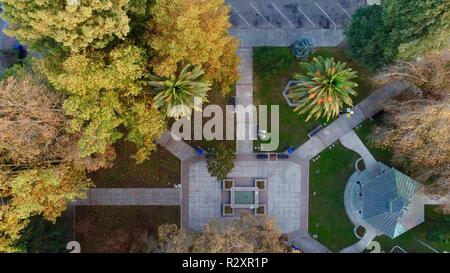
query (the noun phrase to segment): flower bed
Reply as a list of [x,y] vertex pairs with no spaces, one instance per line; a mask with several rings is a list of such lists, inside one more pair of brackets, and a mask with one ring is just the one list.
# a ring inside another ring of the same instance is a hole
[[260,216],[266,215],[266,206],[264,205],[260,205],[262,206],[258,206],[255,211],[255,215]]
[[255,182],[255,187],[256,187],[260,190],[265,190],[266,188],[266,180],[262,179],[257,179]]
[[227,191],[231,190],[232,187],[233,189],[234,185],[234,180],[232,179],[224,179],[222,183],[223,183],[223,190]]
[[226,204],[224,204],[223,207],[222,212],[223,216],[234,216],[234,209],[230,206],[232,205]]

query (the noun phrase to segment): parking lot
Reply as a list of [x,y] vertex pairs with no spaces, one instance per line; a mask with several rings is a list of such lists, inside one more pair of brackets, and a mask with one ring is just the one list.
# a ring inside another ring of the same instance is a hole
[[249,28],[264,28],[268,29],[273,28],[320,28],[324,29],[343,28],[351,21],[351,16],[355,10],[362,6],[367,4],[367,0],[225,0],[230,5],[231,11],[230,19],[234,28],[240,29]]

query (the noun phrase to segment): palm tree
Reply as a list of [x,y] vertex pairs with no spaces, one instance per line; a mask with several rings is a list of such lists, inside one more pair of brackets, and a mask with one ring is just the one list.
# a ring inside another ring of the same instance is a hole
[[294,111],[303,114],[309,112],[306,122],[312,118],[318,119],[322,117],[327,117],[327,120],[337,116],[344,105],[353,106],[353,102],[351,97],[357,94],[353,88],[359,86],[352,80],[356,77],[356,72],[347,67],[346,63],[339,62],[335,63],[334,58],[324,58],[321,56],[313,59],[312,63],[300,63],[307,73],[294,75],[294,78],[300,82],[291,88],[290,97],[299,103]]
[[186,65],[181,71],[178,76],[172,76],[167,79],[162,78],[152,75],[150,77],[150,85],[157,88],[159,92],[154,98],[154,104],[157,108],[161,108],[167,117],[172,117],[176,119],[184,117],[190,117],[192,113],[192,109],[195,111],[202,111],[202,103],[207,101],[207,94],[211,87],[211,82],[202,80],[201,78],[205,72],[199,67],[195,67],[191,70],[191,65]]

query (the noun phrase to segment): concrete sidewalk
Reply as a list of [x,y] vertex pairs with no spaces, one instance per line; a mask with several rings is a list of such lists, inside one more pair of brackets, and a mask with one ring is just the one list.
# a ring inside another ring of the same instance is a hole
[[196,156],[196,153],[194,149],[188,144],[182,140],[178,141],[174,140],[170,131],[167,131],[163,133],[163,135],[156,142],[165,148],[179,159],[182,161]]
[[331,251],[326,247],[316,240],[308,235],[304,235],[297,238],[291,240],[292,245],[293,245],[297,248],[306,253],[331,253]]
[[340,253],[362,253],[368,246],[373,240],[377,235],[376,232],[370,230],[366,230],[366,232],[364,236],[356,243],[355,244],[345,248],[340,251]]
[[344,39],[343,29],[285,29],[231,29],[230,34],[239,38],[241,47],[260,47],[264,46],[283,47],[291,46],[295,41],[302,37],[311,38],[315,47],[334,47],[340,44]]
[[354,151],[360,155],[363,160],[366,167],[367,168],[369,168],[376,165],[378,163],[377,162],[366,146],[364,144],[358,136],[353,130],[351,130],[339,139],[342,145],[347,148]]
[[87,194],[87,199],[78,200],[72,205],[83,206],[138,206],[142,205],[167,206],[178,206],[181,202],[181,193],[180,189],[168,188],[96,188],[88,190]]
[[293,155],[293,161],[309,160],[316,156],[326,148],[334,143],[349,132],[354,128],[365,120],[371,117],[383,108],[383,104],[389,99],[398,96],[404,91],[416,87],[407,81],[399,80],[387,84],[377,90],[353,108],[354,114],[349,118],[345,116],[340,117],[332,123],[323,129],[313,137],[297,149]]
[[[240,78],[236,85],[236,106],[240,105],[245,107],[253,104],[253,48],[239,48],[238,53],[240,60],[240,64],[238,68],[239,72]],[[252,139],[256,138],[256,130],[257,125],[255,121],[247,115],[244,122],[237,121],[237,129],[236,154],[253,154],[253,143]]]

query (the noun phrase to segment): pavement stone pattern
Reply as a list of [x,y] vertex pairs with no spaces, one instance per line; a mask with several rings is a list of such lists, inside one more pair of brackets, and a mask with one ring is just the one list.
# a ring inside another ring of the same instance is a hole
[[[230,178],[235,177],[266,178],[267,184],[267,204],[268,216],[275,218],[281,231],[286,234],[294,231],[300,229],[301,214],[301,166],[289,161],[271,161],[241,160],[236,162],[236,167],[229,175]],[[192,164],[189,169],[189,227],[195,230],[199,230],[213,219],[220,219],[224,221],[231,218],[221,216],[221,197],[222,187],[221,183],[209,175],[205,161],[200,161]]]
[[208,224],[211,220],[221,217],[221,193],[222,189],[221,185],[217,180],[217,179],[210,176],[207,169],[207,165],[205,161],[200,161],[194,163],[189,166],[189,180],[188,205],[189,209],[188,213],[189,217],[189,227],[195,230],[201,230],[204,225]]
[[84,206],[115,206],[126,205],[128,206],[133,205],[137,206],[141,205],[174,206],[181,204],[181,192],[179,189],[171,188],[96,188],[88,190],[87,194],[88,199],[81,199],[76,201],[73,205]]
[[360,155],[363,160],[365,164],[366,168],[370,168],[373,166],[377,165],[377,161],[376,160],[361,140],[356,133],[352,130],[351,130],[339,139],[342,145],[349,149],[354,151]]

